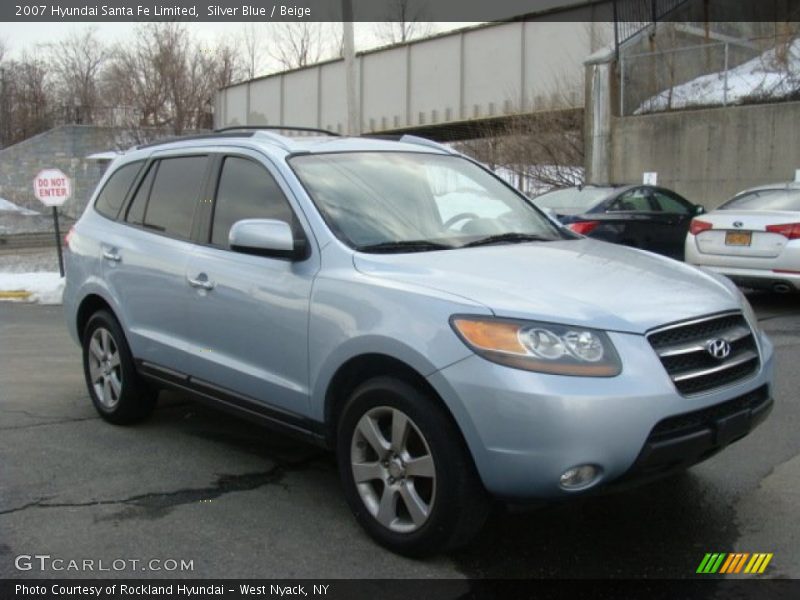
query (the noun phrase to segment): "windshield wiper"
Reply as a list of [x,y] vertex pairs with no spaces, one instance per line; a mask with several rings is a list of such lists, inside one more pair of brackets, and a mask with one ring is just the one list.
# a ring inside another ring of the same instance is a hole
[[503,233],[482,238],[465,244],[460,247],[472,247],[495,244],[537,241],[552,241],[552,239],[533,234],[519,233]]
[[453,249],[453,246],[425,240],[405,240],[401,241],[390,241],[373,244],[359,246],[355,249],[362,252],[381,253],[404,252],[420,252]]

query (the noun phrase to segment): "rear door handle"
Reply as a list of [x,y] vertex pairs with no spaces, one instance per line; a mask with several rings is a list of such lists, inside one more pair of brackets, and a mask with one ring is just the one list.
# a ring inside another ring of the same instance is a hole
[[118,254],[112,251],[107,250],[103,252],[103,257],[108,260],[115,262],[120,262],[123,258]]
[[205,274],[201,274],[196,278],[187,278],[188,284],[195,288],[208,290],[212,290],[215,286],[214,282],[209,280]]

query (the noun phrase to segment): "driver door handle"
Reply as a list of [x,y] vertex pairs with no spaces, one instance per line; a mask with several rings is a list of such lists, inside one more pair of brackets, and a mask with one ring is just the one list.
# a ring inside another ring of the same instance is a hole
[[196,278],[187,278],[189,285],[195,288],[207,290],[211,290],[215,287],[215,283],[209,280],[205,274],[201,274]]
[[112,251],[106,250],[107,251],[103,251],[103,257],[108,260],[115,262],[120,262],[122,257],[118,254]]

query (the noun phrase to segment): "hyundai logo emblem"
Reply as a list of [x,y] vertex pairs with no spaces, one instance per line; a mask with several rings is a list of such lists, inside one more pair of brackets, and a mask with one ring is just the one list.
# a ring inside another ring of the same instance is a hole
[[741,228],[743,227],[743,223],[740,221],[735,221],[733,224],[733,226],[737,228]]
[[706,345],[706,351],[713,357],[718,360],[723,360],[731,354],[731,346],[729,342],[723,339],[710,340]]

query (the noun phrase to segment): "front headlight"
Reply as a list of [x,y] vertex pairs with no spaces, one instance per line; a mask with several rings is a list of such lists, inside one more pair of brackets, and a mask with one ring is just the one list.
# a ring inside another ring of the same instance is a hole
[[450,324],[459,337],[475,352],[488,360],[514,368],[551,374],[592,377],[613,377],[621,372],[621,362],[612,342],[604,332],[588,328],[536,322],[484,317],[453,316]]

